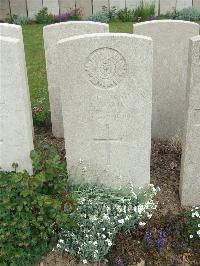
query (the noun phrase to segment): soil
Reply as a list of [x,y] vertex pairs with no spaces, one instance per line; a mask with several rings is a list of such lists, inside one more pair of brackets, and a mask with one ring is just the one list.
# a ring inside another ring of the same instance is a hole
[[[108,261],[108,265],[136,265],[143,259],[146,263],[145,265],[173,266],[177,265],[200,265],[200,243],[193,246],[187,246],[187,243],[180,248],[179,237],[180,237],[179,233],[185,222],[182,212],[179,195],[180,166],[181,162],[181,148],[180,144],[168,141],[166,142],[156,140],[158,141],[152,141],[151,168],[151,183],[160,188],[160,191],[155,199],[158,201],[158,207],[153,216],[147,223],[144,228],[139,228],[135,233],[128,235],[122,232],[118,234],[116,245],[112,248],[107,257]],[[55,146],[59,152],[64,161],[65,157],[64,140],[55,138],[52,134],[50,129],[46,130],[46,129],[35,129],[35,141],[37,147],[43,144],[49,144]],[[53,266],[57,265],[62,266],[69,266],[76,265],[74,259],[67,254],[61,254],[52,252],[42,261],[41,266]],[[156,240],[163,230],[164,229],[169,228],[169,232],[165,234],[164,241],[164,247],[160,248]],[[151,232],[151,242],[144,242],[147,232]]]

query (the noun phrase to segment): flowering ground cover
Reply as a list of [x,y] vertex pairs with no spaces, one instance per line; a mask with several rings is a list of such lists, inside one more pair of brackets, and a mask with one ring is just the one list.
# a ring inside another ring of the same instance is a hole
[[[121,230],[117,235],[116,242],[111,248],[106,258],[108,261],[108,265],[134,265],[142,259],[146,261],[147,265],[199,265],[200,257],[199,251],[200,249],[200,209],[197,208],[185,210],[181,208],[178,192],[180,170],[181,148],[178,140],[174,139],[168,142],[159,142],[157,141],[152,143],[151,174],[151,181],[156,187],[160,187],[160,191],[155,198],[158,203],[157,209],[153,213],[151,219],[139,224],[138,230],[128,233]],[[48,144],[56,146],[64,161],[64,140],[54,138],[48,129],[37,128],[35,134],[37,145]],[[57,265],[66,266],[75,265],[74,257],[70,256],[67,252],[51,252],[43,261],[43,266],[50,266]]]

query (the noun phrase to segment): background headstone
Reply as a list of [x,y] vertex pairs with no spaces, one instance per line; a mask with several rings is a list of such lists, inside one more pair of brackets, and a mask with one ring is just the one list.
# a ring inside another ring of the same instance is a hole
[[59,0],[60,13],[62,14],[74,9],[75,7],[75,0],[67,0],[69,1],[63,0]]
[[27,0],[28,15],[30,18],[34,18],[37,13],[43,8],[42,4],[42,0]]
[[95,13],[100,12],[102,11],[102,7],[105,6],[108,8],[108,2],[110,1],[106,0],[93,0],[93,14],[97,14]]
[[193,0],[177,0],[176,10],[181,10],[185,8],[192,7],[193,5],[192,4]]
[[[67,164],[72,180],[79,182],[96,182],[115,187],[123,186],[131,182],[138,186],[144,186],[150,183],[150,160],[151,138],[151,117],[152,95],[152,65],[153,55],[152,40],[147,37],[137,36],[129,34],[115,34],[104,33],[100,34],[91,34],[74,37],[60,41],[57,46],[57,53],[59,53],[57,60],[60,64],[59,77],[61,93]],[[77,62],[74,58],[78,58]]]
[[175,0],[160,0],[160,14],[167,14],[165,13],[171,12],[175,10],[176,10],[176,5],[177,1]]
[[191,206],[200,204],[200,36],[190,39],[189,67],[188,76],[188,85],[187,106],[188,110],[187,111],[185,127],[183,142],[183,149],[181,169],[181,180],[180,187],[181,203],[186,206],[188,205]]
[[2,20],[10,16],[10,11],[9,4],[8,0],[1,0],[0,7],[0,20]]
[[196,10],[200,11],[200,0],[193,0],[193,6]]
[[27,11],[26,0],[10,0],[11,13],[15,15],[23,16],[27,17]]
[[76,8],[80,8],[82,11],[83,17],[84,19],[87,18],[92,15],[92,1],[90,0],[76,0]]
[[129,9],[134,9],[140,5],[142,4],[142,0],[134,0],[136,1],[130,0],[126,0],[126,7]]
[[47,7],[48,8],[48,12],[52,14],[57,15],[59,14],[59,4],[58,0],[43,0],[43,7]]
[[122,9],[126,8],[125,7],[125,0],[110,0],[110,6],[112,7],[116,7],[117,10]]
[[109,32],[109,28],[107,24],[92,22],[65,22],[67,23],[62,23],[51,25],[44,27],[44,39],[45,47],[46,63],[48,83],[49,96],[50,100],[51,114],[52,128],[53,134],[57,137],[64,137],[63,128],[62,113],[60,95],[60,91],[58,85],[59,63],[57,66],[54,58],[55,56],[55,49],[56,43],[62,39],[86,33],[105,32]]
[[[32,123],[32,119],[30,111],[30,101],[26,71],[21,27],[5,24],[0,24],[0,48],[2,55],[0,58],[0,132],[0,166],[2,170],[8,171],[13,170],[12,164],[17,162],[19,166],[17,170],[22,172],[25,168],[30,173],[32,173],[32,165],[30,157],[30,152],[33,148]],[[1,34],[5,32],[5,36]],[[16,30],[15,34],[12,33]]]
[[189,38],[190,38],[199,34],[199,25],[195,23],[183,21],[164,20],[154,21],[134,24],[134,33],[152,37],[154,44],[154,59],[153,82],[153,105],[152,128],[152,137],[166,139],[171,137],[178,133],[176,131],[182,131],[184,123],[185,108],[186,100],[186,82],[187,76],[188,52]]

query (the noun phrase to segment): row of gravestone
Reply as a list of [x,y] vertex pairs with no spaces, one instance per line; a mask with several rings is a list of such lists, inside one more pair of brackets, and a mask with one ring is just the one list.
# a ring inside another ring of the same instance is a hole
[[126,7],[130,9],[135,8],[142,3],[144,4],[155,3],[156,14],[164,14],[175,9],[180,10],[186,7],[193,7],[198,10],[200,10],[200,1],[198,0],[152,0],[109,0],[111,1],[105,0],[1,0],[0,9],[0,19],[5,19],[8,14],[23,16],[33,17],[44,7],[48,7],[48,11],[56,15],[60,13],[63,13],[75,8],[75,7],[83,9],[83,16],[87,17],[98,12],[102,10],[102,6],[110,7],[114,6],[118,9],[122,9]]
[[[68,168],[71,176],[79,182],[85,180],[89,182],[100,182],[114,187],[132,182],[139,186],[144,186],[150,182],[150,162],[151,136],[165,138],[172,136],[179,127],[183,128],[185,123],[183,143],[184,147],[182,163],[181,185],[180,187],[182,203],[188,205],[200,203],[200,74],[200,44],[199,25],[194,23],[179,21],[157,21],[153,22],[140,23],[133,26],[136,34],[114,34],[108,33],[108,25],[91,22],[70,22],[51,25],[44,28],[44,35],[47,71],[53,132],[58,137],[64,136],[66,149]],[[7,24],[0,24],[1,71],[0,102],[0,165],[3,170],[11,170],[11,162],[17,162],[20,170],[27,169],[31,174],[32,168],[28,153],[33,149],[32,122],[21,27]],[[188,65],[188,50],[189,52],[189,68]],[[152,121],[152,135],[151,132],[151,119]],[[188,83],[186,88],[186,78]]]

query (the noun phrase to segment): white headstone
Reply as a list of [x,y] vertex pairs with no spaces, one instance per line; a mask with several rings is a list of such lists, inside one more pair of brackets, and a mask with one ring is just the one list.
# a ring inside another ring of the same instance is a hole
[[175,10],[176,10],[176,6],[177,0],[160,0],[160,14],[165,14],[169,12],[171,12]]
[[82,12],[83,18],[87,18],[92,15],[92,1],[90,0],[76,0],[76,8],[78,8],[82,10]]
[[37,13],[43,8],[42,4],[42,0],[27,0],[28,15],[30,18],[34,18]]
[[199,11],[200,11],[200,0],[193,0],[193,8],[194,8]]
[[10,13],[9,3],[8,0],[1,0],[0,9],[0,20],[4,20],[5,18],[9,17]]
[[[30,158],[30,152],[33,148],[32,123],[32,119],[30,111],[30,101],[26,71],[21,27],[14,25],[0,24],[0,48],[2,56],[0,58],[0,133],[0,164],[1,170],[9,171],[13,169],[12,164],[16,162],[19,166],[17,170],[22,172],[25,168],[30,173],[32,173],[32,164]],[[14,30],[16,34],[13,34]]]
[[27,14],[26,0],[10,0],[10,4],[11,10],[12,15],[25,16],[26,18]]
[[[100,34],[91,34],[74,37],[60,41],[57,46],[57,51],[59,54],[58,61],[61,65],[59,71],[60,75],[59,78],[61,90],[62,108],[64,124],[66,155],[68,167],[72,179],[78,182],[96,182],[115,187],[132,182],[138,186],[144,186],[150,182],[150,160],[151,138],[151,117],[152,95],[152,62],[153,58],[152,49],[152,41],[150,38],[128,34],[115,34],[104,33]],[[78,58],[77,62],[74,58]]]
[[193,0],[177,0],[176,10],[181,10],[185,8],[192,7],[193,5],[192,4]]
[[182,131],[184,123],[185,108],[186,100],[186,82],[187,76],[188,54],[189,38],[190,38],[199,34],[199,25],[195,23],[183,21],[164,20],[139,23],[134,25],[134,33],[152,37],[154,44],[154,60],[153,83],[153,106],[152,129],[152,137],[166,139],[171,137],[178,133],[176,131]]
[[200,36],[190,39],[189,67],[188,76],[188,85],[187,106],[188,110],[187,111],[185,127],[183,142],[183,149],[181,169],[181,178],[180,189],[181,201],[182,205],[188,206],[199,205],[200,203]]
[[43,0],[43,7],[47,7],[48,8],[48,12],[54,15],[58,15],[59,13],[59,4],[58,0]]
[[117,10],[122,9],[124,9],[126,5],[125,4],[125,0],[110,0],[110,6],[112,7],[116,7]]
[[109,32],[109,28],[107,24],[92,22],[68,22],[64,23],[60,23],[51,25],[44,27],[44,38],[46,59],[46,63],[48,83],[49,96],[50,100],[51,114],[52,128],[53,134],[57,137],[64,137],[63,128],[62,113],[60,95],[60,91],[58,86],[59,70],[59,65],[56,65],[55,58],[54,60],[55,54],[55,46],[57,42],[64,38],[70,37],[86,33],[105,32]]
[[130,0],[126,0],[126,7],[129,9],[134,9],[140,5],[142,4],[142,0],[134,0],[136,1]]
[[75,9],[75,0],[67,0],[69,1],[63,0],[59,0],[60,13],[62,14],[74,9]]
[[93,0],[93,14],[95,14],[102,11],[102,7],[105,6],[108,8],[108,0]]

